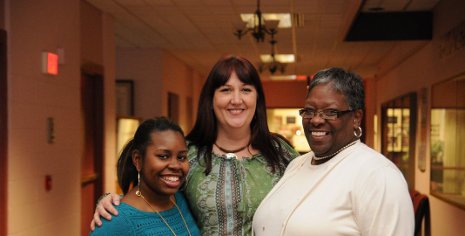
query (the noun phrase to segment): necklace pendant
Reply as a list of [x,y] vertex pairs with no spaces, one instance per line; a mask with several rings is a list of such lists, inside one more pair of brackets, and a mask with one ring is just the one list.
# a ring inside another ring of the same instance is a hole
[[236,154],[232,153],[227,153],[225,154],[224,155],[225,159],[229,160],[233,159],[237,159],[237,158]]

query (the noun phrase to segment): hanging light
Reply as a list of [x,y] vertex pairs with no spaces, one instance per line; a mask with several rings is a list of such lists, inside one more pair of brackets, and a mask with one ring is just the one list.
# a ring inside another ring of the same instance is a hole
[[285,73],[286,65],[274,59],[274,57],[273,56],[273,61],[269,63],[265,64],[260,64],[259,67],[259,72],[261,73],[267,70],[273,75],[274,74],[278,71],[282,74]]
[[271,38],[270,42],[271,46],[271,53],[270,55],[271,59],[269,62],[260,64],[259,67],[259,69],[260,73],[267,69],[271,74],[275,74],[278,69],[282,75],[285,71],[286,64],[282,63],[276,58],[275,49],[277,42],[278,41],[274,39],[274,34],[271,34]]
[[237,29],[234,33],[240,40],[242,36],[243,36],[250,32],[257,42],[264,42],[266,34],[271,35],[273,35],[277,33],[277,28],[279,21],[280,20],[267,20],[268,24],[268,27],[265,23],[265,20],[260,9],[260,0],[257,0],[257,8],[253,16],[253,25],[250,27],[246,27],[243,29]]

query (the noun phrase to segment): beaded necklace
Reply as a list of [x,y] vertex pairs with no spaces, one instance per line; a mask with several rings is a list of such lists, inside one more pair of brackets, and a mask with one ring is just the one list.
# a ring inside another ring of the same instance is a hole
[[315,161],[320,161],[326,159],[331,158],[335,156],[344,150],[353,145],[358,141],[358,139],[348,144],[337,151],[335,153],[324,156],[320,156],[320,157],[315,155],[313,158]]

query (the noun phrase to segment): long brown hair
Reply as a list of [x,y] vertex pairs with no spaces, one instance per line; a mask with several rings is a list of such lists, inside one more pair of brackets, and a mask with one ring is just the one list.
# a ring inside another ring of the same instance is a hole
[[234,71],[236,73],[241,82],[254,86],[257,92],[257,97],[256,110],[250,126],[251,130],[251,144],[253,148],[259,150],[263,155],[274,172],[278,171],[282,173],[284,170],[284,166],[288,163],[287,159],[282,157],[283,150],[279,138],[271,134],[268,128],[264,93],[260,78],[256,69],[247,59],[237,56],[226,56],[218,61],[213,67],[209,74],[200,94],[197,116],[194,127],[186,137],[190,145],[195,145],[198,149],[198,154],[197,158],[204,157],[205,165],[205,174],[209,174],[211,170],[212,147],[217,138],[217,119],[213,110],[213,99],[215,90],[221,86],[225,85]]

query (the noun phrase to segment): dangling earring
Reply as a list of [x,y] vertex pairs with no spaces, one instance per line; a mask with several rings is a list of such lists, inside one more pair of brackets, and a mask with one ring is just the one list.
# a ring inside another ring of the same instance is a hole
[[[363,132],[362,128],[360,126],[358,127],[354,130],[354,135],[356,138],[360,138],[362,136]],[[359,133],[357,135],[357,129]]]
[[140,174],[138,171],[137,179],[138,177],[138,182],[137,186],[136,195],[139,197],[141,197],[142,193],[141,195],[140,188]]

